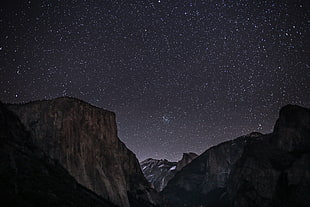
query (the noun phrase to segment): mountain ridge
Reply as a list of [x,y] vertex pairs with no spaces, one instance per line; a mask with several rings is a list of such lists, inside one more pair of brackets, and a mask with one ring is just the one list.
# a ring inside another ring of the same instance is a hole
[[[33,186],[39,189],[55,176],[63,173],[64,179],[59,179],[69,185],[64,185],[56,182],[53,189],[56,195],[53,199],[63,200],[68,192],[63,195],[59,194],[60,185],[65,191],[70,186],[76,190],[76,194],[84,198],[86,202],[79,202],[81,207],[88,202],[95,206],[103,202],[105,206],[114,206],[110,202],[123,207],[149,207],[157,205],[168,207],[190,206],[217,207],[258,207],[263,206],[268,207],[279,206],[283,207],[298,206],[306,207],[310,200],[306,195],[310,193],[310,109],[294,105],[287,105],[281,108],[272,133],[263,135],[258,132],[254,132],[213,146],[197,157],[192,153],[184,153],[180,162],[170,162],[166,160],[147,159],[139,163],[134,153],[130,151],[122,141],[118,138],[114,112],[102,109],[75,98],[67,97],[61,97],[52,100],[36,101],[19,104],[0,104],[2,125],[10,129],[10,120],[15,118],[18,126],[16,132],[10,131],[13,145],[7,145],[8,132],[6,128],[1,127],[1,135],[0,152],[6,157],[3,162],[13,173],[16,168],[26,169],[30,172],[31,180],[36,180],[35,175],[44,176],[41,184],[39,179]],[[23,181],[11,179],[8,184],[4,179],[3,184],[20,186],[30,193],[32,200],[37,196],[39,200],[30,201],[29,205],[42,201],[40,195],[32,192],[28,184]],[[60,166],[48,176],[43,175],[47,171],[43,166]],[[33,160],[37,165],[23,165],[19,160]],[[2,170],[6,168],[0,168],[0,172],[6,176],[13,176]],[[28,137],[26,142],[18,138],[19,133],[24,137]],[[50,194],[45,194],[44,188],[41,195],[49,198]],[[148,181],[160,192],[159,194],[151,187]],[[14,189],[10,187],[9,193],[14,195]],[[158,172],[155,177],[154,168]],[[17,176],[27,176],[22,173]],[[9,113],[5,112],[9,108]],[[149,172],[145,173],[146,168]],[[21,179],[26,181],[30,179]]]
[[183,205],[190,206],[227,207],[244,207],[253,206],[257,207],[264,206],[268,207],[279,206],[302,206],[306,207],[310,200],[306,195],[310,193],[310,110],[306,108],[294,105],[286,105],[280,109],[279,115],[272,133],[264,135],[257,133],[257,132],[228,141],[219,144],[208,149],[180,171],[169,181],[166,187],[161,193],[163,205],[169,207],[175,207]]

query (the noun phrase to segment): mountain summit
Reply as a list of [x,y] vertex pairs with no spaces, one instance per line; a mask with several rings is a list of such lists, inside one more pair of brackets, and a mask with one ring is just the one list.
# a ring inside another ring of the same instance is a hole
[[150,158],[145,160],[140,163],[142,170],[147,180],[151,183],[152,187],[158,191],[159,192],[163,190],[166,186],[168,182],[172,179],[176,172],[180,171],[180,170],[198,156],[197,154],[190,152],[188,153],[183,153],[182,159],[180,161],[176,162],[171,162],[165,159],[158,160]]
[[47,155],[56,160],[82,185],[93,191],[104,198],[118,205],[125,207],[133,206],[132,203],[137,207],[137,203],[143,203],[143,207],[148,205],[144,203],[153,202],[151,196],[152,190],[144,177],[135,154],[130,151],[120,140],[117,136],[117,130],[114,113],[91,105],[83,101],[73,98],[64,97],[51,100],[31,102],[26,104],[8,104],[8,108],[16,114],[29,132],[36,146],[44,151]]

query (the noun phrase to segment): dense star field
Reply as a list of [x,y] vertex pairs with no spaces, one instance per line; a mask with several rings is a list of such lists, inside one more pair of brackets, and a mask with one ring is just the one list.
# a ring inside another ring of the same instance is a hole
[[120,0],[30,1],[1,1],[0,14],[0,93],[1,101],[17,103],[40,99],[48,99],[61,96],[74,96],[95,105],[116,112],[120,139],[142,160],[149,157],[176,160],[180,159],[182,153],[190,151],[201,153],[211,146],[226,140],[255,131],[264,133],[271,132],[280,107],[289,103],[310,107],[310,4],[308,0],[255,1],[245,0],[216,1],[182,0],[132,1]]

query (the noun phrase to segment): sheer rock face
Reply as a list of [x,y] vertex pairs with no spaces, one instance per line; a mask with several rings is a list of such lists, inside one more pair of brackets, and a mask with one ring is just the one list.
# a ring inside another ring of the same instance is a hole
[[68,170],[71,175],[81,184],[105,198],[118,205],[126,207],[130,206],[130,202],[135,203],[137,199],[150,200],[150,187],[143,175],[138,161],[135,156],[117,137],[117,131],[114,113],[90,105],[77,99],[65,97],[47,101],[37,101],[26,104],[10,105],[8,107],[17,114],[20,119],[30,133],[34,143],[48,155],[52,158],[58,160],[61,165]]
[[309,206],[310,200],[310,147],[309,143],[310,137],[310,110],[297,106],[288,105],[281,109],[279,118],[277,122],[273,133],[265,136],[261,139],[246,146],[242,157],[239,159],[231,173],[227,188],[232,206],[237,207],[245,207],[249,206],[258,207],[262,206],[267,207],[279,206],[283,207],[296,206]]
[[276,123],[273,133],[266,135],[262,135],[258,133],[252,133],[246,136],[238,138],[236,140],[225,142],[209,149],[186,166],[171,179],[166,187],[162,192],[163,202],[166,206],[199,206],[218,207],[223,206],[228,207],[282,207],[299,206],[304,207],[309,206],[310,198],[310,110],[299,106],[287,105],[280,110],[279,118]]
[[219,198],[223,192],[223,190],[226,186],[228,177],[230,173],[231,169],[234,164],[242,155],[244,146],[253,139],[258,138],[261,134],[252,135],[241,137],[231,141],[225,142],[209,149],[201,155],[196,158],[175,175],[168,183],[168,184],[161,194],[163,197],[163,203],[168,206],[184,206],[212,205],[214,199]]
[[179,171],[184,167],[187,165],[194,159],[198,156],[196,153],[190,152],[188,153],[183,153],[182,159],[179,161],[178,161],[177,165],[176,170]]
[[113,207],[114,205],[98,196],[94,193],[79,185],[71,175],[62,167],[34,145],[28,132],[25,131],[25,128],[16,115],[11,112],[0,102],[0,183],[1,205],[6,206],[60,206],[69,207],[73,206],[84,207],[93,206],[91,207],[100,206]]
[[277,147],[286,151],[294,152],[302,152],[310,150],[310,140],[309,136],[310,132],[310,110],[296,105],[287,105],[280,110],[279,117],[274,128],[274,133],[275,137],[274,140]]

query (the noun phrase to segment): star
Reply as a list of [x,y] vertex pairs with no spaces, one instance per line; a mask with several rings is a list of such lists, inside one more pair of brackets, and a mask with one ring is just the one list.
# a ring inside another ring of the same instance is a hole
[[168,116],[164,115],[162,117],[163,122],[167,124],[171,123],[170,122],[170,120]]
[[305,95],[310,90],[309,27],[309,8],[306,0],[301,0],[296,3],[286,0],[274,2],[266,1],[229,1],[215,0],[211,2],[202,0],[176,1],[80,1],[73,3],[69,1],[14,1],[9,4],[5,3],[1,6],[0,85],[0,96],[2,102],[27,102],[35,100],[49,99],[65,95],[79,98],[96,106],[116,112],[119,138],[142,160],[149,157],[178,161],[184,152],[193,151],[198,154],[219,143],[255,131],[270,133],[281,107],[287,104],[298,104],[306,107],[310,107],[310,96]]

